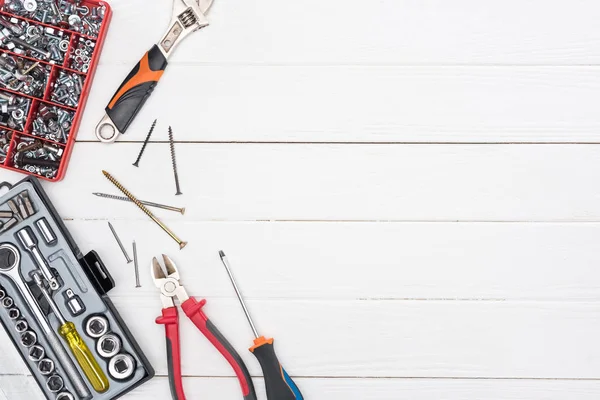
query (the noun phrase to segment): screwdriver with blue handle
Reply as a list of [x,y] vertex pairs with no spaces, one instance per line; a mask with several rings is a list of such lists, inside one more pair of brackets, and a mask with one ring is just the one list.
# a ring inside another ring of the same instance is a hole
[[268,400],[302,400],[304,399],[297,386],[281,365],[274,350],[274,339],[268,339],[263,336],[259,336],[234,277],[230,265],[224,252],[220,250],[219,255],[225,267],[244,312],[255,336],[254,345],[249,349],[258,360],[262,368],[265,381],[267,396]]

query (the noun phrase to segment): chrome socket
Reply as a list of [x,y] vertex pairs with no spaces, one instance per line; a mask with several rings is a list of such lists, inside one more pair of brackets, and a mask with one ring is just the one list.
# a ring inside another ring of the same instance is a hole
[[125,380],[130,378],[133,374],[135,370],[136,365],[135,360],[131,356],[127,354],[121,353],[112,358],[109,363],[108,370],[111,377],[116,380]]
[[8,310],[8,313],[9,319],[13,320],[17,320],[21,315],[19,309],[13,307]]
[[112,357],[116,355],[121,351],[122,345],[120,338],[114,334],[110,333],[101,337],[98,341],[96,347],[97,353],[102,357],[107,359]]
[[64,388],[64,382],[62,378],[58,375],[54,374],[47,379],[46,384],[47,389],[52,393],[56,393],[58,392]]
[[86,323],[85,328],[86,333],[91,337],[97,339],[101,337],[107,333],[109,328],[109,322],[105,317],[98,315],[89,318]]
[[8,309],[12,307],[13,307],[14,303],[13,299],[11,297],[7,296],[2,300],[2,307]]
[[34,362],[38,362],[42,360],[45,356],[45,351],[43,347],[39,345],[33,345],[29,350],[29,354],[28,356],[29,360],[33,361]]
[[29,348],[35,345],[37,341],[37,336],[33,331],[27,330],[21,334],[20,340],[22,345],[27,348]]
[[51,359],[45,358],[38,363],[38,370],[41,375],[47,376],[53,373],[55,369],[55,365],[53,361]]
[[26,320],[22,319],[15,322],[15,329],[17,333],[22,333],[26,332],[29,328],[29,326]]
[[62,392],[57,395],[56,400],[74,400],[74,398],[72,394],[68,392]]

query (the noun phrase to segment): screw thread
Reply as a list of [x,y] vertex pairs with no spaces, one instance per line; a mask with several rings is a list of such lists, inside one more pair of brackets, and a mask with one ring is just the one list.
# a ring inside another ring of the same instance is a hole
[[121,201],[125,200],[126,201],[130,200],[129,198],[125,197],[107,194],[101,193],[93,193],[96,195],[100,197],[117,200],[121,200]]
[[137,206],[152,219],[157,219],[150,210],[149,210],[134,196],[125,188],[108,172],[103,170],[102,171],[106,178],[124,194]]
[[158,225],[170,236],[180,245],[180,249],[182,249],[188,244],[185,242],[180,239],[169,229],[147,208],[134,196],[115,179],[111,174],[104,170],[102,172],[107,179],[124,194],[139,208]]
[[157,119],[155,119],[148,133],[140,151],[136,160],[133,164],[133,165],[137,167],[141,158],[145,151],[147,145],[149,141],[157,123]]
[[176,187],[176,195],[179,195],[183,193],[181,193],[177,167],[176,157],[172,127],[170,125],[168,131],[170,149],[172,162],[172,166],[174,174],[175,181]]

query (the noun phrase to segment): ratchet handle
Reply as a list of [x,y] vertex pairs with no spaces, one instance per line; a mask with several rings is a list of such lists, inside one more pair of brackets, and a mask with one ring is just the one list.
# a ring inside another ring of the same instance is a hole
[[188,317],[229,363],[233,369],[239,381],[242,391],[244,400],[257,400],[254,386],[249,372],[241,357],[233,347],[202,311],[202,307],[206,304],[206,299],[199,302],[191,298],[181,305],[182,309]]
[[68,322],[60,327],[59,332],[68,344],[74,356],[86,377],[96,392],[103,393],[107,391],[109,387],[109,383],[108,379],[96,360],[90,350],[77,331],[75,326],[72,322]]
[[149,97],[163,74],[168,63],[167,60],[157,45],[154,45],[142,58],[125,79],[111,100],[105,111],[115,125],[119,132],[124,133]]
[[170,307],[162,310],[162,316],[156,319],[156,324],[161,324],[165,326],[167,353],[168,371],[170,387],[173,400],[185,400],[182,379],[181,360],[180,341],[179,330],[178,313],[176,307]]

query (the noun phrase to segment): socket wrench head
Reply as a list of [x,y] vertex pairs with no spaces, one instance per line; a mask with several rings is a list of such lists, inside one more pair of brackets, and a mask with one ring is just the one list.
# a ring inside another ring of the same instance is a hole
[[100,315],[96,315],[89,318],[86,323],[85,328],[86,332],[90,337],[95,338],[99,338],[104,335],[108,332],[109,325],[108,320],[104,317]]
[[45,351],[43,347],[39,345],[33,345],[29,350],[29,354],[28,356],[29,360],[33,361],[34,362],[38,362],[43,359],[45,355]]
[[47,376],[53,373],[55,368],[55,364],[54,363],[51,359],[45,358],[38,363],[38,370],[42,375]]
[[74,398],[72,394],[68,392],[62,392],[57,395],[56,400],[74,400]]
[[111,377],[116,380],[125,380],[130,378],[133,374],[136,366],[135,361],[131,356],[127,354],[121,353],[112,358],[109,362],[108,370]]
[[116,355],[120,352],[122,346],[120,338],[114,334],[110,333],[103,336],[98,340],[97,345],[97,351],[100,356],[104,358],[110,358]]
[[7,308],[6,309],[13,307],[14,303],[13,299],[11,297],[7,296],[1,302],[3,308]]
[[64,382],[62,378],[58,375],[54,374],[47,379],[46,384],[47,389],[52,393],[56,393],[58,392],[64,388]]
[[6,297],[6,293],[4,289],[2,288],[0,288],[0,300],[2,300]]
[[15,322],[15,328],[16,332],[21,333],[23,333],[28,330],[29,327],[27,322],[23,319],[21,319]]
[[36,335],[33,331],[28,330],[24,332],[23,332],[20,337],[21,343],[24,347],[29,348],[36,344],[37,340],[37,336]]
[[12,308],[8,310],[8,313],[9,319],[13,320],[17,320],[20,316],[21,315],[19,309],[15,308]]

